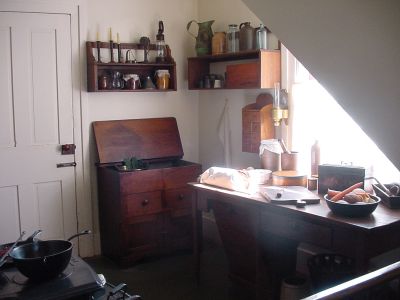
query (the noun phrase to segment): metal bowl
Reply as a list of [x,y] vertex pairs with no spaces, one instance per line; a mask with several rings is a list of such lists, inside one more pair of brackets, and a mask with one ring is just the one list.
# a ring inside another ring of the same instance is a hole
[[334,214],[347,217],[364,217],[370,215],[376,208],[381,200],[379,196],[369,195],[376,202],[372,203],[356,203],[354,204],[339,202],[332,201],[329,199],[327,194],[325,194],[324,197],[328,206]]

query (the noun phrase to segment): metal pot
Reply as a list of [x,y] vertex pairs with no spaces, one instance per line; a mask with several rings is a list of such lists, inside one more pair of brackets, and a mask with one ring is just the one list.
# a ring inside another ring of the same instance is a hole
[[67,240],[58,240],[38,241],[22,245],[15,248],[11,251],[10,256],[20,272],[31,280],[39,281],[57,276],[59,274],[67,267],[71,258],[73,245],[70,240],[78,236],[90,233],[89,229],[74,235]]

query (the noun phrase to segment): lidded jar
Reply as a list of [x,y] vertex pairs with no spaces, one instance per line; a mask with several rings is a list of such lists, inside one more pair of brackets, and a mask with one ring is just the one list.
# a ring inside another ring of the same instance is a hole
[[156,84],[158,89],[160,89],[165,90],[169,88],[169,79],[170,77],[169,70],[163,69],[161,70],[157,70],[155,75],[156,77]]
[[254,29],[250,24],[250,22],[245,22],[240,24],[239,29],[239,45],[240,51],[243,51],[250,50],[254,49]]
[[267,28],[262,24],[260,24],[260,26],[256,31],[256,49],[266,49],[268,48],[267,37]]
[[237,24],[230,24],[226,35],[227,45],[227,52],[238,52],[239,50],[239,30]]
[[213,37],[212,40],[212,54],[214,55],[219,54],[223,54],[226,50],[226,36],[225,32],[216,32]]

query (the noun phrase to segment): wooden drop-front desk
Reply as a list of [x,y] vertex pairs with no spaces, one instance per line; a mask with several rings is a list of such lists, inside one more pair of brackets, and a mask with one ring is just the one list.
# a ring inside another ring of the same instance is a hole
[[354,258],[359,273],[366,272],[369,259],[392,249],[400,246],[400,210],[390,209],[380,204],[371,216],[363,218],[344,218],[333,215],[321,196],[320,204],[308,205],[304,208],[297,208],[293,205],[281,205],[271,204],[259,194],[249,195],[243,193],[230,191],[198,183],[191,183],[193,190],[193,215],[194,235],[193,239],[196,276],[199,280],[201,243],[202,239],[202,223],[201,212],[213,209],[218,228],[229,263],[229,274],[230,278],[256,292],[257,298],[264,298],[275,299],[279,291],[279,285],[282,278],[295,271],[296,255],[296,250],[299,243],[304,242],[318,246],[336,253],[340,253]]

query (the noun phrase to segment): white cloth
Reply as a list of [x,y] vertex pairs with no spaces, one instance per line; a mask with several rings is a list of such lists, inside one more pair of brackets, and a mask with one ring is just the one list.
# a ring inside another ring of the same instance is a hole
[[226,99],[224,108],[218,125],[218,133],[219,139],[223,146],[224,152],[225,166],[229,168],[232,164],[232,153],[231,148],[232,150],[231,141],[231,131],[229,114],[230,114],[229,100],[227,99]]
[[211,167],[205,171],[200,177],[200,183],[204,183],[215,186],[225,188],[231,190],[242,192],[249,193],[250,179],[248,172],[244,170],[238,170],[229,168],[215,167]]

